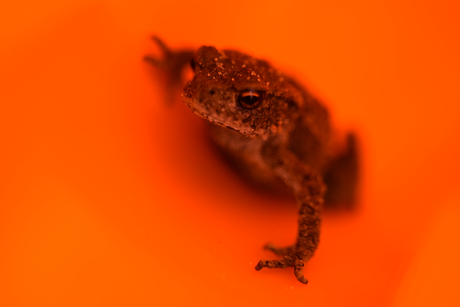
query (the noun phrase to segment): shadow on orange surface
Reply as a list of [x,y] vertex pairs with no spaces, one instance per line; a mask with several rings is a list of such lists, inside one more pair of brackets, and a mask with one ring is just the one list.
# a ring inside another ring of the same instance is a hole
[[[282,8],[266,2],[236,3],[231,8],[205,1],[194,4],[133,2],[119,3],[52,2],[41,10],[31,3],[27,12],[18,5],[2,11],[5,39],[1,51],[0,134],[3,146],[0,161],[0,306],[103,306],[190,305],[239,305],[408,306],[431,302],[441,296],[455,306],[455,293],[450,286],[460,271],[455,256],[459,251],[450,245],[460,232],[454,218],[458,216],[459,157],[459,94],[455,85],[459,79],[459,42],[448,38],[459,33],[454,4],[399,2],[372,5],[359,1],[331,4],[287,2]],[[153,49],[147,37],[155,31],[176,46],[208,44],[239,49],[268,58],[279,67],[309,75],[299,77],[330,105],[338,128],[355,127],[362,139],[363,176],[358,213],[325,215],[320,249],[307,266],[308,287],[297,283],[290,270],[254,271],[255,262],[271,255],[260,248],[268,241],[290,245],[296,234],[296,212],[294,200],[262,194],[249,188],[216,154],[206,138],[205,125],[180,103],[167,108],[161,100],[163,91],[152,77],[151,71],[140,59]],[[421,281],[425,278],[436,285],[431,288]]]

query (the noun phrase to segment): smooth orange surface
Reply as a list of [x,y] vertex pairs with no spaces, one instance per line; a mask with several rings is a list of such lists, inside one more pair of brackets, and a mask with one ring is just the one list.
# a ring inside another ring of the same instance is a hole
[[[458,294],[460,215],[460,143],[460,78],[459,1],[281,1],[224,1],[68,1],[30,1],[2,3],[0,11],[0,306],[435,306],[459,306]],[[163,101],[164,93],[150,67],[140,60],[144,54],[156,51],[148,36],[156,33],[174,47],[209,45],[234,48],[265,58],[295,75],[329,105],[336,125],[341,132],[353,128],[361,138],[363,170],[359,209],[355,214],[325,215],[320,249],[304,271],[311,283],[306,286],[296,281],[291,270],[253,270],[258,259],[273,257],[261,247],[269,240],[281,245],[294,242],[296,227],[295,201],[253,191],[220,159],[206,139],[204,123],[179,102],[168,108]]]

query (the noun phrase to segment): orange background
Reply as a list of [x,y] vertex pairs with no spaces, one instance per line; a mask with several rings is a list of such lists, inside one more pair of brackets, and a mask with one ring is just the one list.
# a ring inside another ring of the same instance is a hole
[[[459,186],[460,78],[459,1],[281,1],[225,1],[66,1],[9,1],[0,5],[0,145],[0,306],[154,306],[190,305],[209,306],[434,306],[459,306],[458,284],[460,251],[458,246],[460,211]],[[144,54],[157,51],[148,38],[156,33],[174,47],[209,45],[235,48],[269,60],[277,66],[294,74],[329,105],[338,130],[355,129],[361,138],[363,172],[358,213],[325,215],[320,249],[304,270],[311,284],[305,286],[296,281],[291,270],[253,270],[258,259],[272,256],[261,248],[268,241],[288,245],[295,239],[296,213],[294,200],[268,196],[249,188],[221,159],[206,140],[204,123],[179,102],[168,108],[163,101],[164,92],[150,68],[140,60]]]

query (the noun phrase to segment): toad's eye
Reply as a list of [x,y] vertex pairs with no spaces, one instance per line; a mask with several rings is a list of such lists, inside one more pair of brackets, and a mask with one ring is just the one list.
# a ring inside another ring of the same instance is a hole
[[248,109],[253,109],[259,106],[263,100],[264,96],[264,92],[262,91],[247,90],[242,92],[238,95],[238,103],[239,103],[241,107]]

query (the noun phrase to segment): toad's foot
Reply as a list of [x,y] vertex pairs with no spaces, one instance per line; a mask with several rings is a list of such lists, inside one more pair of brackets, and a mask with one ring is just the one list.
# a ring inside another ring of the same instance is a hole
[[177,93],[181,89],[185,82],[182,73],[184,68],[190,63],[194,53],[192,50],[185,49],[183,50],[171,50],[158,36],[153,36],[152,41],[157,45],[160,50],[161,54],[160,58],[150,55],[145,56],[143,59],[166,74],[162,79],[166,82],[164,86],[166,87],[169,93],[167,99],[168,103],[172,103]]
[[308,281],[303,274],[303,269],[305,261],[305,256],[301,253],[296,252],[292,251],[292,252],[286,255],[280,260],[260,260],[255,268],[258,272],[259,271],[264,268],[281,268],[294,267],[294,273],[298,281],[307,285]]

